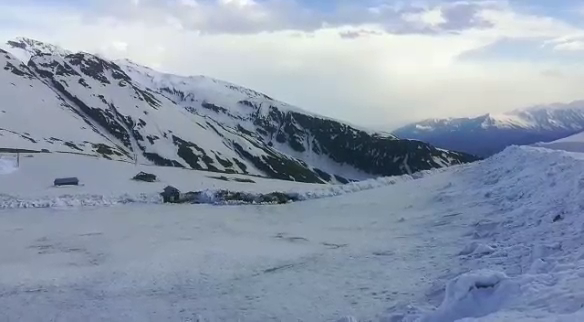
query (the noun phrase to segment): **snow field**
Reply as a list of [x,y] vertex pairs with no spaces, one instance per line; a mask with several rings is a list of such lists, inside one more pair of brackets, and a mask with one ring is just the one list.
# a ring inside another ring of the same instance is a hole
[[0,154],[0,175],[3,175],[11,173],[17,170],[16,164],[16,160],[14,160],[11,158],[2,157]]
[[[368,321],[399,322],[582,321],[584,317],[584,209],[584,155],[526,147],[512,147],[497,155],[481,162],[428,173],[335,186],[309,185],[254,178],[256,185],[208,179],[206,173],[173,169],[155,169],[161,180],[176,181],[184,191],[215,183],[214,189],[226,188],[260,192],[279,190],[298,191],[307,200],[286,205],[216,207],[209,205],[164,205],[132,203],[116,207],[79,207],[0,210],[0,307],[0,320],[127,321]],[[78,158],[46,155],[26,160],[18,171],[0,177],[1,190],[19,189],[19,198],[63,195],[47,188],[7,187],[6,178],[40,182],[37,173],[51,179],[60,167],[64,170],[85,169]],[[86,185],[75,189],[104,193],[113,181],[132,196],[151,193],[167,182],[140,184],[127,179],[137,172],[135,166],[114,162],[100,164],[88,162],[96,176],[85,178]]]

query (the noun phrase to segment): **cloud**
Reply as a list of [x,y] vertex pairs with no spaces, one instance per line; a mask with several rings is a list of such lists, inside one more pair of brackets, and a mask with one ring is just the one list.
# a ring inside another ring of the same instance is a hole
[[542,47],[550,47],[554,50],[558,52],[584,52],[584,35],[581,31],[580,33],[561,37],[549,40],[544,43]]
[[573,51],[584,52],[584,40],[571,40],[573,41],[568,41],[559,43],[554,46],[554,49],[558,51]]
[[442,29],[449,30],[463,30],[471,28],[476,28],[480,27],[485,28],[493,27],[495,25],[490,21],[489,21],[480,15],[481,11],[487,6],[473,3],[459,3],[451,5],[447,5],[441,8],[442,17],[444,21],[437,25]]
[[74,6],[67,0],[56,6],[39,0],[35,3],[0,3],[0,39],[27,36],[54,43],[73,50],[84,50],[115,58],[128,58],[164,71],[187,75],[203,74],[244,85],[311,111],[363,125],[392,126],[422,118],[498,112],[534,104],[583,99],[580,85],[584,80],[584,67],[564,60],[561,44],[581,41],[582,29],[557,17],[537,15],[518,10],[507,1],[401,1],[348,1],[339,0],[319,2],[320,7],[291,0],[87,0]]
[[340,37],[344,39],[355,39],[360,37],[373,36],[378,35],[378,36],[383,34],[382,32],[369,30],[362,29],[360,30],[351,30],[343,31],[339,32]]
[[[91,0],[91,10],[86,13],[86,19],[106,18],[119,19],[125,21],[129,20],[164,25],[172,23],[185,29],[208,33],[255,33],[265,31],[270,32],[288,30],[313,31],[323,28],[340,27],[349,25],[374,24],[389,33],[425,33],[456,32],[471,28],[482,28],[490,26],[489,22],[480,17],[480,11],[485,8],[494,6],[492,1],[459,1],[442,4],[422,5],[415,2],[391,1],[344,1],[334,0],[327,11],[320,7],[331,0],[316,2],[312,5],[294,0],[178,0]],[[442,17],[441,23],[433,25],[424,20],[411,19],[436,10]]]

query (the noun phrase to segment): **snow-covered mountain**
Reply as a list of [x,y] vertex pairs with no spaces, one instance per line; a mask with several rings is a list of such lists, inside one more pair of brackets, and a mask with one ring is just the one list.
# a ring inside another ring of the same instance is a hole
[[0,57],[0,89],[3,99],[0,121],[0,149],[92,154],[122,161],[232,173],[239,173],[306,182],[344,182],[378,176],[396,175],[477,160],[469,155],[438,149],[420,141],[405,140],[355,127],[339,121],[309,113],[252,90],[203,76],[185,77],[161,73],[126,60],[113,61],[87,53],[73,53],[56,46],[24,38],[8,42]]
[[92,123],[89,118],[80,113],[77,109],[52,88],[47,85],[19,60],[5,51],[0,50],[0,63],[3,67],[0,71],[0,152],[8,150],[85,152],[91,154],[100,154],[106,157],[122,160],[130,160],[130,155],[123,147],[113,140],[113,136],[102,130]]
[[469,153],[481,156],[489,156],[498,152],[511,145],[528,145],[540,142],[548,142],[556,140],[584,131],[584,101],[575,101],[567,104],[561,104],[541,105],[500,114],[488,114],[472,118],[457,118],[431,119],[407,125],[394,131],[393,134],[401,138],[421,140],[442,148]]

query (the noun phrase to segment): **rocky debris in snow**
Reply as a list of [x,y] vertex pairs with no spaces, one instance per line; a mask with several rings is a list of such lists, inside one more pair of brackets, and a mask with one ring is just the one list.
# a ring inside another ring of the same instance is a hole
[[225,176],[209,176],[209,178],[210,178],[223,181],[230,181],[230,179]]
[[237,177],[233,178],[229,178],[225,176],[209,176],[209,178],[210,178],[223,181],[230,181],[244,183],[256,183],[254,180],[246,178],[239,178]]

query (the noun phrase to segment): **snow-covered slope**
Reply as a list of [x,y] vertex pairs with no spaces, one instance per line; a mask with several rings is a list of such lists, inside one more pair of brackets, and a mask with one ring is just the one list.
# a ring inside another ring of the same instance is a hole
[[[259,175],[282,179],[309,182],[345,182],[386,175],[395,175],[474,161],[472,156],[438,149],[419,141],[399,140],[392,136],[361,129],[332,119],[311,114],[252,90],[206,77],[185,77],[160,73],[125,60],[115,62],[87,53],[74,53],[37,41],[22,38],[8,43],[12,51],[25,58],[30,57],[28,63],[29,77],[40,84],[45,84],[48,92],[67,103],[72,114],[82,117],[92,130],[109,140],[134,162],[222,172]],[[68,131],[55,117],[54,126]],[[44,93],[39,92],[35,97],[44,101]],[[8,106],[15,110],[20,103],[13,103]],[[59,139],[69,140],[64,133]]]
[[[328,190],[346,186],[327,186],[258,179],[256,183],[238,183],[210,179],[207,173],[164,167],[148,167],[75,155],[42,154],[22,159],[20,169],[8,160],[0,161],[0,167],[11,171],[0,175],[0,202],[8,201],[7,191],[21,202],[10,201],[14,207],[28,207],[45,194],[55,203],[38,203],[53,208],[0,211],[0,314],[0,320],[133,321],[367,321],[394,322],[581,321],[584,316],[584,215],[584,155],[530,147],[512,147],[484,161],[410,176],[349,184],[355,188],[339,197],[323,198]],[[189,190],[220,187],[245,191],[295,190],[317,198],[281,206],[162,205],[147,196],[169,182]],[[84,187],[51,188],[47,182],[55,175],[68,174],[79,170]],[[159,174],[161,183],[139,183],[128,180],[140,169]]]
[[584,152],[584,132],[581,132],[574,135],[564,138],[551,142],[539,142],[533,145],[538,146],[556,150],[560,150],[572,152]]
[[498,152],[511,145],[527,145],[539,142],[549,142],[575,134],[584,130],[584,101],[576,101],[566,104],[553,104],[545,106],[536,106],[528,108],[515,110],[505,114],[488,114],[473,118],[459,118],[433,119],[411,124],[396,130],[392,132],[399,137],[421,140],[442,148],[465,152],[483,156],[488,156]]
[[94,154],[116,159],[129,160],[127,153],[106,135],[93,125],[70,104],[34,75],[31,70],[8,52],[0,50],[0,114],[0,150],[19,150],[64,152]]

